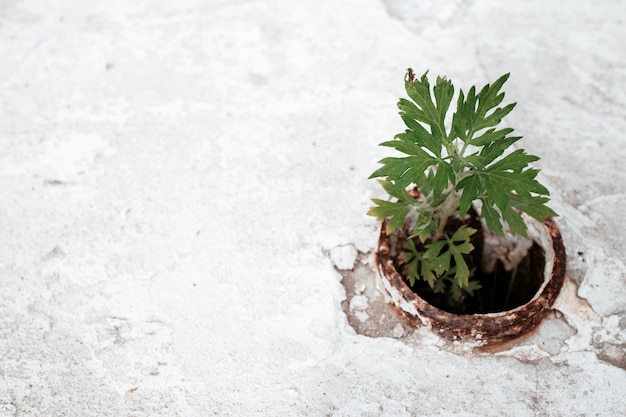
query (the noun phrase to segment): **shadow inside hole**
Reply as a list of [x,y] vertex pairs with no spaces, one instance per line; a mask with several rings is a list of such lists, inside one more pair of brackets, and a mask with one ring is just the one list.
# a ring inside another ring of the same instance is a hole
[[488,273],[477,267],[473,278],[481,283],[482,287],[474,292],[474,296],[465,295],[460,302],[454,302],[445,294],[435,293],[425,281],[417,279],[411,288],[405,273],[403,277],[405,282],[413,291],[430,304],[442,310],[456,314],[481,314],[507,311],[530,302],[541,287],[544,280],[545,254],[539,245],[534,242],[526,255],[514,270],[507,271],[502,262],[498,260],[493,272]]

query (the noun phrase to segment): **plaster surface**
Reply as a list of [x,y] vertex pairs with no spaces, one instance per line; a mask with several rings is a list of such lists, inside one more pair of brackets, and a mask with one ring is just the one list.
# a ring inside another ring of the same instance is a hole
[[[404,416],[617,416],[626,413],[626,251],[625,247],[626,157],[626,4],[620,0],[561,2],[346,0],[191,1],[112,1],[0,0],[0,393],[0,416]],[[394,103],[402,94],[405,68],[448,76],[459,88],[485,84],[510,71],[506,100],[519,103],[507,122],[525,137],[519,144],[540,157],[541,179],[550,189],[568,256],[568,280],[550,318],[529,339],[498,353],[479,353],[440,340],[427,329],[409,329],[385,313],[385,298],[374,286],[371,257],[378,235],[378,222],[365,214],[372,198],[385,196],[376,182],[366,179],[389,150],[376,147],[403,128]]]

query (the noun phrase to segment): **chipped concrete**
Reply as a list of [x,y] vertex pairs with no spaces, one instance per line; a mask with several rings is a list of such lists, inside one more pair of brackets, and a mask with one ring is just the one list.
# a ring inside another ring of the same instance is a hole
[[351,326],[357,333],[370,337],[385,337],[402,338],[415,330],[401,319],[397,311],[395,311],[386,294],[382,288],[376,276],[372,253],[367,254],[359,253],[354,269],[346,271],[340,271],[342,278],[342,283],[346,291],[346,299],[341,304]]
[[[625,4],[620,0],[563,2],[433,1],[236,1],[216,0],[76,2],[28,0],[0,2],[0,329],[0,415],[5,416],[367,416],[617,416],[626,410],[623,326],[626,309],[624,226],[626,95]],[[540,155],[541,178],[549,187],[568,255],[568,280],[551,317],[529,338],[498,352],[473,352],[461,343],[445,343],[428,330],[406,328],[390,310],[372,280],[370,257],[378,236],[376,221],[365,215],[372,197],[384,196],[376,183],[366,179],[389,150],[375,146],[402,129],[395,104],[402,91],[402,78],[408,66],[452,78],[457,86],[483,84],[511,71],[506,98],[519,103],[509,120],[529,152]]]

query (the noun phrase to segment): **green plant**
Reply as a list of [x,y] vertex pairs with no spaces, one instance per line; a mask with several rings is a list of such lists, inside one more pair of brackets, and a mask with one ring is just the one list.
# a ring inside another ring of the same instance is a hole
[[[417,79],[410,68],[405,78],[405,89],[410,99],[401,98],[398,103],[400,115],[406,126],[406,131],[379,145],[394,148],[407,156],[401,157],[388,157],[381,160],[382,165],[369,178],[384,178],[378,181],[394,201],[372,199],[375,204],[367,213],[381,219],[387,219],[388,234],[407,227],[412,237],[407,240],[404,256],[411,286],[418,279],[424,280],[436,292],[447,292],[457,301],[466,293],[471,295],[481,284],[471,279],[473,273],[466,261],[466,257],[474,248],[469,239],[476,230],[464,224],[451,234],[445,227],[453,216],[463,218],[473,204],[479,202],[480,212],[488,229],[503,237],[507,225],[512,234],[527,236],[527,226],[519,213],[523,212],[540,221],[557,214],[547,206],[549,191],[535,179],[539,171],[528,165],[540,159],[522,149],[508,150],[521,136],[511,136],[513,128],[497,128],[503,118],[513,110],[515,103],[500,106],[506,94],[500,90],[510,76],[507,73],[478,91],[473,85],[466,94],[460,89],[452,117],[448,115],[454,94],[454,86],[446,77],[438,77],[432,91],[427,77],[428,71]],[[412,188],[417,188],[420,193],[409,193]]]

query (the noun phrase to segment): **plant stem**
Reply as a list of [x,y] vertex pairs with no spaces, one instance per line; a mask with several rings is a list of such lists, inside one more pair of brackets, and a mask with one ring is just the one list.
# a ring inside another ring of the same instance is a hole
[[491,296],[491,303],[492,309],[494,305],[495,307],[495,297],[497,285],[497,276],[498,266],[496,265],[494,269],[494,273],[492,289]]
[[509,283],[507,293],[504,304],[503,309],[506,310],[507,308],[510,297],[516,277],[517,270],[517,266],[513,269]]
[[465,151],[467,147],[469,144],[469,139],[468,142],[465,142],[459,154],[460,157],[463,157],[465,153]]

